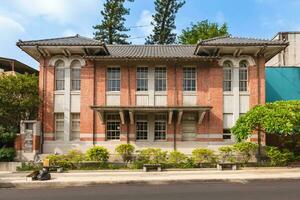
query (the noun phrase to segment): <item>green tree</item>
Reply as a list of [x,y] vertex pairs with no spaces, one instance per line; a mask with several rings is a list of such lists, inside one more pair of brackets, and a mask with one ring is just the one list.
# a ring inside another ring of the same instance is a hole
[[261,144],[260,140],[262,131],[267,134],[276,134],[282,136],[288,136],[300,134],[300,101],[280,101],[272,103],[268,103],[265,105],[258,105],[253,108],[244,115],[239,118],[234,126],[231,131],[235,137],[239,142],[245,140],[251,136],[254,131],[258,131],[259,145],[259,155],[261,151]]
[[129,31],[129,29],[125,27],[124,23],[125,21],[124,15],[129,15],[130,11],[130,9],[124,7],[124,5],[126,1],[132,2],[135,0],[106,0],[104,4],[104,10],[101,11],[101,15],[103,16],[101,23],[92,27],[97,31],[94,34],[96,40],[99,40],[106,43],[111,44],[128,44],[127,40],[130,36],[125,33],[125,32]]
[[38,78],[36,75],[32,75],[24,74],[26,75],[19,74],[15,75],[2,75],[0,78],[0,125],[7,129],[13,129],[18,130],[19,128],[20,120],[31,119],[36,119],[38,111],[40,101],[38,93]]
[[176,33],[172,32],[175,28],[176,30],[175,21],[176,14],[181,7],[185,4],[185,0],[155,0],[155,9],[156,13],[152,17],[154,21],[151,22],[151,25],[154,25],[153,34],[149,34],[151,35],[146,38],[146,44],[170,44],[175,43],[176,39]]
[[226,23],[219,25],[218,23],[214,23],[207,21],[209,20],[205,20],[199,22],[195,24],[192,23],[191,26],[183,30],[181,34],[178,38],[179,42],[183,44],[195,44],[200,40],[204,40],[209,39],[215,37],[224,36],[229,34],[228,31],[228,27]]

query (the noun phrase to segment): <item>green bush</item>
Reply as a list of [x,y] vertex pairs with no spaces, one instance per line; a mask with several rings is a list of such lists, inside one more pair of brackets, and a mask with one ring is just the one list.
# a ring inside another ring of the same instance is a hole
[[294,157],[294,154],[286,149],[285,149],[282,151],[281,151],[276,147],[266,147],[266,154],[270,160],[272,166],[286,166],[289,162],[293,161]]
[[182,164],[186,163],[188,157],[184,154],[181,152],[177,151],[174,151],[170,152],[170,153],[168,157],[168,163],[173,164],[177,164],[175,165]]
[[166,163],[167,157],[167,152],[162,150],[158,148],[145,148],[147,149],[140,150],[138,153],[137,163],[148,164],[159,164]]
[[195,163],[198,164],[213,164],[217,162],[217,156],[216,156],[214,151],[209,149],[203,148],[200,148],[193,150],[192,154],[192,158],[193,158]]
[[68,159],[66,155],[58,155],[52,154],[50,155],[49,155],[45,158],[49,159],[50,165],[51,166],[59,166],[64,168],[65,169],[69,169],[73,168],[73,165],[71,161],[69,160]]
[[241,142],[233,145],[234,151],[238,153],[241,157],[240,161],[246,164],[246,163],[250,162],[249,161],[256,152],[258,148],[258,145],[256,143],[248,142]]
[[5,147],[13,147],[16,136],[16,133],[12,131],[9,131],[5,129],[2,127],[0,127],[0,148]]
[[109,158],[109,151],[104,147],[99,146],[96,146],[89,148],[86,153],[86,155],[87,159],[91,161],[95,161],[106,162]]
[[42,169],[42,165],[41,163],[27,162],[23,162],[21,166],[22,167],[17,167],[17,171],[35,171],[40,170]]
[[220,147],[218,150],[220,154],[219,153],[219,158],[220,162],[224,163],[228,162],[232,163],[236,162],[236,158],[234,154],[234,148],[230,146],[222,146],[224,147]]
[[84,153],[83,153],[79,150],[73,149],[75,150],[70,150],[66,155],[66,159],[73,163],[78,163],[83,161],[86,160],[86,157]]
[[16,155],[16,153],[14,149],[15,148],[1,148],[0,151],[0,162],[8,162],[13,161]]
[[115,150],[118,154],[119,155],[121,156],[124,162],[129,162],[133,160],[133,154],[135,150],[135,147],[133,145],[129,144],[122,144],[118,145],[115,149]]

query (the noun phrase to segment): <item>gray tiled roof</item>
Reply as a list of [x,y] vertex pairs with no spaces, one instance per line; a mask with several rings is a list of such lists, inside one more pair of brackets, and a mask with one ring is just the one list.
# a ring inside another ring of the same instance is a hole
[[199,44],[201,46],[247,46],[266,45],[286,45],[287,43],[286,41],[278,40],[270,40],[251,38],[234,37],[228,36],[220,36],[222,37],[217,37],[205,40],[199,41],[198,45]]
[[107,48],[110,54],[109,57],[114,58],[122,57],[141,58],[153,58],[157,57],[164,58],[172,58],[176,57],[181,58],[195,58],[200,56],[194,56],[194,50],[195,52],[196,45],[107,45]]
[[96,46],[103,45],[103,43],[97,40],[77,35],[76,36],[66,37],[57,38],[47,39],[38,40],[26,41],[21,41],[17,42],[17,45],[20,46],[36,46],[34,45],[43,46]]

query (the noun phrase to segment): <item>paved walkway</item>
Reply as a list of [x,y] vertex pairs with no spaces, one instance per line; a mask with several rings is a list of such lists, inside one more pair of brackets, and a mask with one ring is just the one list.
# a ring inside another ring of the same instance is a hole
[[244,182],[254,180],[263,180],[286,179],[300,179],[300,168],[248,168],[243,170],[233,171],[218,171],[214,169],[210,170],[200,170],[178,171],[149,172],[133,171],[73,171],[66,173],[51,173],[52,179],[48,181],[27,181],[26,178],[27,173],[20,173],[0,172],[0,188],[7,187],[25,188],[48,187],[84,186],[100,184],[113,184],[136,183],[162,184],[166,183],[187,182],[196,182],[221,181]]

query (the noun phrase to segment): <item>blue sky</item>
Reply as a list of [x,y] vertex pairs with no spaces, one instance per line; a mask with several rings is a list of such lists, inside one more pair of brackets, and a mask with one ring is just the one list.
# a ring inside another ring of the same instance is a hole
[[[66,36],[78,34],[89,37],[93,37],[93,31],[92,26],[101,20],[100,12],[104,0],[1,0],[0,11],[0,57],[8,57],[17,59],[35,68],[38,68],[38,63],[16,47],[15,44],[19,39],[26,40]],[[176,22],[177,27],[176,32],[179,33],[184,28],[195,22],[207,19],[211,21],[222,23],[227,21],[230,33],[235,36],[262,38],[271,39],[278,31],[300,31],[300,0],[195,0],[186,0],[186,3],[177,15]],[[152,19],[151,16],[154,11],[154,0],[135,0],[135,3],[126,3],[131,10],[131,14],[127,18],[126,25],[130,27],[139,26],[145,26],[138,28],[132,28],[130,34],[132,38],[131,42],[138,44],[144,43],[144,38],[140,38],[148,35],[151,31],[150,23]]]

